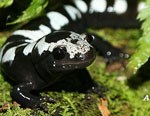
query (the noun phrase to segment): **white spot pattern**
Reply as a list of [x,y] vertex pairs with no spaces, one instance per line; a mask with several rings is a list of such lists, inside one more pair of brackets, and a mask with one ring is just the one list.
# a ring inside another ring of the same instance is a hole
[[128,7],[127,1],[125,0],[115,0],[114,7],[114,11],[118,14],[122,14],[126,12]]
[[51,29],[48,27],[42,24],[39,26],[39,29],[46,35],[50,33],[51,33]]
[[12,33],[12,35],[20,35],[28,38],[31,39],[31,42],[35,41],[48,34],[51,32],[51,29],[48,27],[44,25],[40,25],[39,28],[39,30],[18,30]]
[[36,43],[36,41],[33,42],[29,44],[24,48],[23,53],[25,55],[27,55],[32,52],[33,49]]
[[2,63],[12,61],[14,60],[15,56],[16,49],[27,44],[28,43],[23,43],[25,44],[21,44],[17,46],[11,48],[7,50],[5,54],[3,55],[2,59]]
[[47,16],[50,20],[50,23],[53,29],[57,30],[61,29],[61,27],[69,23],[69,20],[63,15],[58,12],[52,11],[48,13],[47,12]]
[[50,44],[46,42],[45,41],[46,37],[44,37],[36,44],[35,48],[36,46],[37,48],[40,56],[46,49],[47,51]]
[[10,44],[10,42],[7,43],[1,48],[0,53],[0,63],[2,60],[2,58],[4,50],[6,47],[6,46]]
[[105,11],[107,6],[107,1],[105,0],[91,0],[90,6],[89,13],[97,12],[101,12],[100,13]]
[[81,14],[79,10],[74,7],[70,5],[65,5],[64,8],[69,15],[72,19],[72,20],[76,20],[77,18],[81,18]]
[[41,30],[34,30],[36,31],[30,30],[18,30],[13,33],[11,34],[14,35],[20,35],[25,37],[31,39],[31,42],[35,41],[39,39],[45,35]]
[[82,13],[86,13],[88,9],[87,4],[82,0],[74,0],[74,2],[76,6]]
[[110,5],[107,9],[107,13],[108,11],[109,13],[114,12],[114,8],[111,6]]

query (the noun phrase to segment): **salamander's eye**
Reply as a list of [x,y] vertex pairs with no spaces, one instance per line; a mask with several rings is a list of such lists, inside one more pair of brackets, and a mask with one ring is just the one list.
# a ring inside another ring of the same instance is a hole
[[86,38],[87,42],[91,43],[94,39],[94,36],[89,34],[86,34]]
[[54,48],[53,53],[52,52],[54,59],[59,60],[64,58],[66,53],[66,48],[64,47],[59,46],[59,47]]

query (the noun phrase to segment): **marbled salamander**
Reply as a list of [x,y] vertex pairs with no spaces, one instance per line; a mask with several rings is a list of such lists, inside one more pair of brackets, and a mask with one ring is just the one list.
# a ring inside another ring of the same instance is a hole
[[[11,91],[11,95],[14,100],[26,107],[37,108],[39,107],[43,109],[46,108],[42,104],[44,101],[53,102],[52,98],[34,96],[30,91],[37,91],[42,89],[48,86],[56,84],[56,83],[65,78],[77,78],[82,82],[79,84],[85,87],[79,87],[80,90],[84,90],[89,87],[95,86],[95,84],[88,73],[85,68],[91,64],[95,58],[96,53],[94,48],[107,59],[113,61],[117,59],[124,58],[129,57],[119,49],[113,47],[107,42],[96,36],[94,37],[89,34],[76,34],[79,33],[83,33],[87,27],[92,27],[93,24],[95,27],[99,27],[101,22],[100,18],[102,13],[106,10],[112,12],[120,14],[124,13],[127,9],[125,1],[121,0],[115,0],[117,1],[114,6],[114,8],[112,7],[107,8],[106,1],[104,0],[93,0],[86,2],[82,0],[73,0],[73,4],[66,4],[59,8],[55,11],[49,11],[46,15],[33,20],[18,30],[14,31],[4,44],[1,49],[0,56],[0,63],[2,71],[6,76],[16,81],[16,84]],[[121,9],[118,10],[118,4],[123,4]],[[62,31],[67,30],[69,31]]]

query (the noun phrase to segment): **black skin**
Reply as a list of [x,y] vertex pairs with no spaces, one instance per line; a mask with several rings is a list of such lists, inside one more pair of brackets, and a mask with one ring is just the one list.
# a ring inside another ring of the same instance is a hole
[[[53,54],[46,52],[40,57],[37,54],[37,50],[32,51],[32,54],[31,54],[27,56],[22,55],[22,50],[23,48],[18,50],[16,54],[16,57],[11,67],[10,67],[9,63],[1,64],[2,68],[2,72],[9,77],[11,77],[17,83],[13,88],[11,92],[11,97],[23,106],[33,108],[40,108],[44,110],[44,111],[48,111],[45,105],[43,105],[43,102],[47,102],[54,103],[54,99],[47,97],[36,96],[31,93],[37,92],[49,86],[52,88],[56,89],[56,86],[58,86],[63,83],[64,79],[65,80],[69,81],[70,78],[73,79],[77,80],[77,84],[76,86],[72,88],[69,85],[68,88],[65,84],[66,89],[70,89],[82,91],[93,91],[97,90],[100,94],[100,96],[104,96],[101,93],[101,89],[91,78],[91,77],[85,68],[91,64],[95,58],[96,52],[95,48],[100,55],[101,55],[105,58],[107,63],[109,63],[120,60],[121,59],[125,59],[129,57],[129,55],[125,53],[121,50],[118,48],[113,47],[111,44],[106,41],[105,42],[102,38],[95,35],[92,37],[90,33],[88,33],[87,38],[89,42],[95,49],[93,49],[87,54],[91,57],[85,58],[84,57],[85,61],[80,62],[81,60],[77,55],[76,58],[73,62],[72,60],[71,68],[66,66],[67,68],[65,69],[59,68],[63,65],[60,61],[63,59],[61,58],[52,59]],[[99,22],[99,18],[104,14],[91,14],[91,16],[88,14],[81,19],[74,22],[70,21],[69,25],[63,27],[62,29],[67,30],[71,30],[79,33],[83,33],[87,27],[95,27],[97,28],[102,26],[97,24],[107,24],[106,23],[107,21],[103,23],[98,23],[96,24],[95,22]],[[58,67],[52,68],[51,66],[49,69],[48,64],[54,63],[53,62],[53,60],[57,61],[55,60],[57,59],[58,63]],[[34,28],[35,23],[37,24],[35,25],[41,24],[41,21],[37,22],[36,23],[33,19],[33,22],[29,23],[29,29]],[[113,22],[109,24],[116,24],[118,21],[123,22],[119,20],[125,20],[122,18],[118,19],[117,17],[115,21],[115,17],[112,14],[112,18],[114,18]],[[134,20],[130,22],[132,22],[130,26],[137,27],[136,22],[134,24]],[[125,24],[121,23],[119,25],[125,28],[127,24],[128,20]],[[63,61],[65,62],[69,62],[69,58],[64,58]],[[50,41],[53,36],[57,37],[58,35],[52,35],[52,37],[51,34],[47,36],[51,36]],[[64,36],[68,32],[62,32]],[[108,55],[108,50],[112,54]],[[59,39],[60,35],[57,39],[55,37],[55,40]],[[114,26],[114,29],[116,25],[113,25],[112,25],[112,27]],[[10,42],[10,39],[6,41],[6,44],[9,40]],[[90,19],[92,18],[91,17],[97,17],[95,18]],[[94,87],[94,90],[90,89]],[[61,8],[60,10],[57,11],[61,11]],[[65,56],[67,57],[66,53]],[[48,59],[51,59],[51,63],[50,60]],[[73,82],[75,81],[70,81]]]

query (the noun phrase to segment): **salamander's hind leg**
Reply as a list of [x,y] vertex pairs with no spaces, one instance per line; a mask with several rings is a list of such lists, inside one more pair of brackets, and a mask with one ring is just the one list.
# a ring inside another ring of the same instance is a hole
[[91,43],[96,49],[101,56],[103,56],[108,64],[113,62],[115,61],[119,61],[123,62],[122,61],[129,58],[129,54],[128,54],[124,52],[120,49],[113,46],[108,42],[103,39],[99,36],[92,34],[94,37],[93,36],[93,41]]
[[24,83],[19,84],[15,86],[14,86],[11,92],[11,97],[23,106],[27,107],[34,108],[34,109],[39,108],[45,111],[47,111],[47,105],[42,103],[47,102],[54,103],[55,101],[51,98],[47,97],[35,96],[31,93],[34,89],[35,91],[35,87],[33,83],[31,82],[26,82]]

